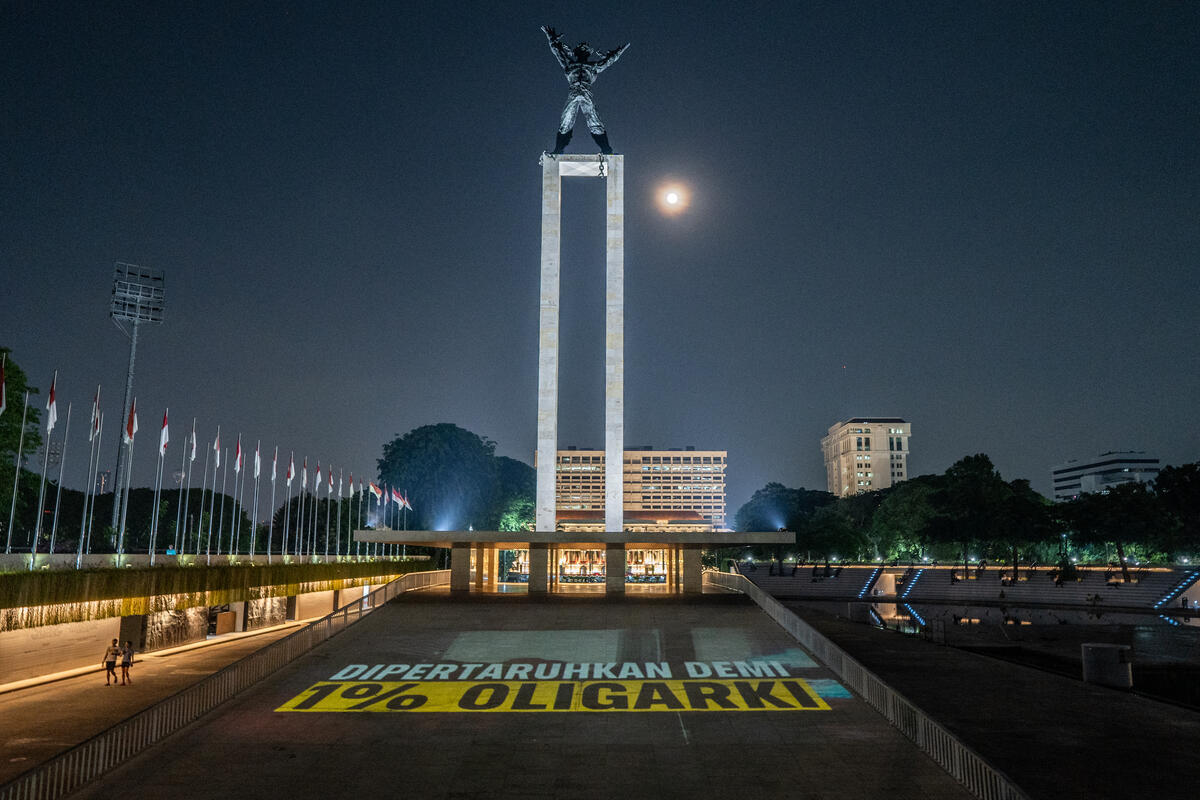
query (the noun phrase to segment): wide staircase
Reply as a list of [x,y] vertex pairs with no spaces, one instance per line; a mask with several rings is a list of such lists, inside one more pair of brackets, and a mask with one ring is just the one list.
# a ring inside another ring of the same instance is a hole
[[771,568],[767,562],[749,563],[744,562],[736,565],[737,571],[774,597],[789,599],[827,600],[864,599],[882,571],[882,567],[855,565],[797,565],[794,569],[786,564],[782,574],[771,574]]
[[1055,567],[1021,567],[1015,579],[1010,568],[991,565],[985,568],[939,565],[900,567],[876,565],[785,565],[781,574],[767,562],[742,562],[735,565],[735,570],[770,594],[780,599],[830,600],[896,600],[904,602],[936,602],[963,604],[1073,606],[1165,612],[1177,609],[1186,596],[1190,606],[1200,599],[1200,569],[1130,567],[1130,581],[1124,581],[1120,570],[1097,567],[1078,568],[1074,577],[1062,576]]

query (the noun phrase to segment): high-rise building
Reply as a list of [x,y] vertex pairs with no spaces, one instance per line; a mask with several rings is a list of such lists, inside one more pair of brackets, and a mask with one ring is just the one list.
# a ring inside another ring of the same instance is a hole
[[1083,493],[1101,493],[1119,484],[1131,482],[1152,482],[1159,473],[1160,460],[1141,451],[1110,451],[1091,458],[1070,460],[1052,467],[1052,476],[1055,501],[1071,500]]
[[911,433],[910,423],[898,417],[855,417],[832,426],[821,442],[827,475],[828,491],[840,497],[887,488],[906,479],[908,475],[909,440]]
[[[625,530],[648,530],[654,527],[677,530],[684,526],[701,530],[724,530],[726,526],[726,493],[725,474],[728,451],[684,449],[656,450],[646,447],[623,451],[623,485]],[[594,517],[596,522],[603,523],[605,502],[605,452],[601,450],[568,448],[557,452],[556,477],[556,500],[558,527],[566,525],[574,529],[591,524],[586,521]]]

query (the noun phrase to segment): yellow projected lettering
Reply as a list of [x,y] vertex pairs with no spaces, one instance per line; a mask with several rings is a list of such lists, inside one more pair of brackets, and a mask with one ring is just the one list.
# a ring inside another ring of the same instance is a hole
[[515,681],[320,682],[276,709],[280,712],[640,712],[663,711],[779,711],[830,710],[830,706],[802,679],[780,679],[710,680],[556,681],[525,682]]

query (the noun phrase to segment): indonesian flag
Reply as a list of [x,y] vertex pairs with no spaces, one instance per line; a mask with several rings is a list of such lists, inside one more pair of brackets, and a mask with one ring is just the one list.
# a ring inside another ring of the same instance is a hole
[[193,427],[191,432],[190,447],[189,461],[193,463],[196,459],[197,442],[196,427],[196,421],[194,417],[193,423]]
[[294,459],[294,452],[289,452],[289,463],[285,477],[286,484],[289,490],[295,476]]
[[215,470],[220,467],[220,443],[219,426],[213,445],[215,456],[214,477],[215,475]]
[[47,436],[52,431],[57,419],[56,398],[56,386],[57,372],[55,372],[50,389],[47,407],[48,414],[47,417]]
[[256,441],[256,449],[254,459],[254,476],[257,480],[260,475],[261,465],[260,460],[259,443]]
[[353,475],[351,471],[350,475],[349,486],[350,496],[353,496],[354,492],[354,484]]
[[100,431],[100,413],[99,406],[100,386],[98,385],[93,404],[91,419],[91,427],[89,433],[89,441],[93,441]]
[[1,355],[0,356],[0,414],[1,416],[6,408],[6,385],[4,367],[6,360],[6,353]]
[[302,490],[307,490],[307,457],[305,457],[302,466]]
[[344,483],[343,481],[344,475],[342,471],[339,471],[338,492],[339,499],[344,498]]
[[332,494],[333,488],[332,467],[330,467],[328,471],[327,480],[328,494]]
[[274,453],[272,465],[272,469],[271,480],[273,484],[276,480],[277,474],[278,446],[276,446]]
[[165,410],[160,433],[160,438],[159,447],[160,457],[164,457],[169,443],[168,416],[169,409]]
[[392,502],[403,508],[404,504],[403,498],[400,492],[392,488],[391,491],[391,498]]
[[369,489],[370,493],[374,496],[377,501],[381,501],[383,493],[382,489],[373,482],[369,482]]
[[404,509],[405,508],[408,510],[414,510],[410,503],[407,497],[406,492],[403,498]]
[[124,432],[123,438],[126,443],[132,445],[135,435],[138,430],[138,425],[136,409],[136,397],[132,401],[130,412]]
[[314,493],[318,493],[321,483],[321,478],[322,472],[319,460],[317,462],[315,479],[314,482]]
[[240,444],[240,433],[239,433],[236,445],[235,454],[235,462],[234,464],[235,474],[239,474],[241,470],[243,461],[243,456]]

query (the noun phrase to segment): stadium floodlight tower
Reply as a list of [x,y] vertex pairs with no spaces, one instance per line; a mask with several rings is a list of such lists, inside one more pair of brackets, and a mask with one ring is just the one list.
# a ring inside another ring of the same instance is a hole
[[[130,412],[139,325],[145,324],[158,324],[162,322],[165,304],[164,271],[149,269],[117,261],[114,270],[110,315],[116,325],[130,339],[130,348],[123,411],[119,424],[123,426]],[[123,470],[130,467],[124,463],[124,449],[122,437],[116,437],[117,459],[115,474],[112,528],[118,528],[120,519]]]

